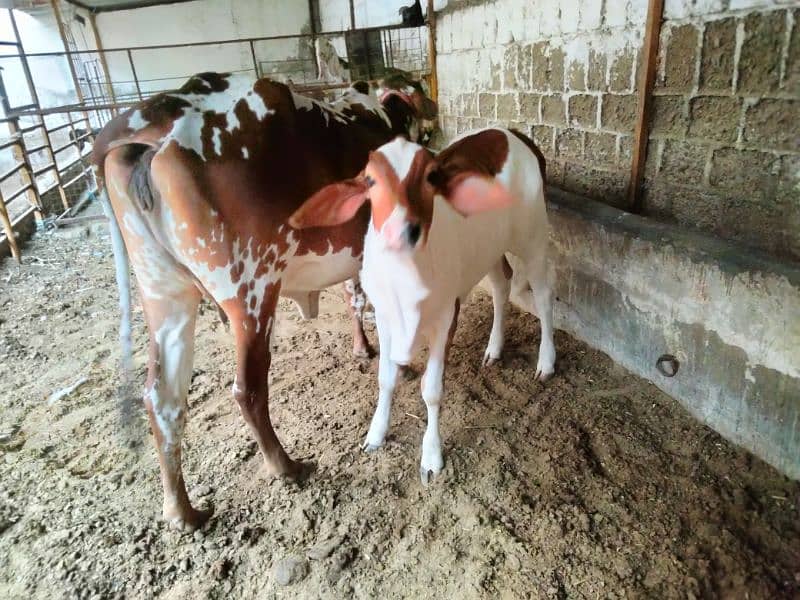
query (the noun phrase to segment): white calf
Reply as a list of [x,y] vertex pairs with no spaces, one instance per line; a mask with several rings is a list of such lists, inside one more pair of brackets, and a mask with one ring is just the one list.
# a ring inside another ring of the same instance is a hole
[[408,364],[425,341],[429,347],[429,356],[422,382],[422,396],[427,407],[428,421],[422,444],[421,475],[424,484],[443,467],[438,421],[446,358],[461,301],[487,273],[493,289],[494,319],[484,363],[497,361],[502,353],[504,312],[510,289],[504,253],[509,252],[523,260],[542,327],[536,377],[544,381],[554,372],[555,352],[553,342],[551,286],[548,275],[547,254],[549,229],[544,199],[544,159],[532,141],[517,132],[494,128],[463,136],[435,157],[423,148],[400,137],[373,152],[363,173],[357,178],[330,185],[308,200],[289,220],[295,228],[338,224],[351,218],[366,199],[372,203],[372,220],[366,235],[362,276],[363,286],[375,308],[380,348],[378,405],[363,447],[369,451],[382,446],[389,425],[391,401],[399,365]]

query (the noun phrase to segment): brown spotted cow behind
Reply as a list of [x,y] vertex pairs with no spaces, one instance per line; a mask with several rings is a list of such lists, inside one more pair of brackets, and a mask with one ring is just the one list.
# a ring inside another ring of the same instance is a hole
[[[180,528],[197,528],[210,514],[191,507],[181,469],[181,441],[187,416],[187,395],[192,369],[195,319],[202,296],[211,298],[228,318],[235,337],[237,362],[233,394],[259,446],[269,473],[298,477],[305,468],[287,455],[272,429],[268,408],[269,341],[279,294],[291,297],[313,313],[317,290],[358,276],[369,213],[367,204],[352,220],[338,227],[295,230],[286,221],[310,196],[327,184],[356,176],[367,162],[369,152],[400,134],[416,138],[421,119],[435,117],[436,107],[418,84],[396,75],[379,90],[379,100],[354,90],[332,104],[322,104],[290,91],[285,85],[266,79],[254,81],[224,74],[206,73],[192,77],[180,90],[147,99],[111,121],[96,139],[93,157],[113,207],[112,235],[116,225],[131,261],[137,281],[149,334],[149,365],[144,398],[159,455],[164,496],[163,517]],[[118,279],[124,286],[128,266],[118,260]],[[365,338],[358,323],[356,346]]]

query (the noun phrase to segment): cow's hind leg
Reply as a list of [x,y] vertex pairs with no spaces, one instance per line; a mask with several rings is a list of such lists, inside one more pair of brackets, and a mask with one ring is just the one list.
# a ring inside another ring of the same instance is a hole
[[284,475],[295,478],[301,477],[307,470],[302,463],[292,460],[286,453],[276,435],[272,426],[269,413],[268,373],[271,361],[270,340],[278,294],[274,291],[267,293],[263,301],[265,305],[261,314],[260,325],[257,326],[254,319],[240,315],[229,315],[234,326],[237,350],[237,371],[233,387],[233,394],[243,416],[250,428],[264,458],[267,472],[272,475]]
[[506,309],[510,291],[510,281],[511,271],[506,260],[503,256],[489,271],[488,276],[491,286],[494,313],[492,328],[487,348],[485,352],[483,364],[489,366],[500,360],[504,343],[504,324]]
[[366,305],[366,296],[360,284],[358,276],[344,282],[344,295],[351,318],[353,329],[353,355],[358,358],[369,358],[374,355],[374,351],[370,345],[364,332],[363,325],[363,312]]
[[149,416],[159,458],[164,495],[163,504],[163,517],[170,525],[182,529],[196,529],[211,515],[211,510],[199,511],[191,506],[183,478],[181,460],[181,444],[187,416],[187,397],[192,371],[196,315],[201,296],[198,290],[192,286],[186,286],[180,294],[176,289],[166,298],[154,299],[145,293],[142,300],[150,334],[148,375],[145,396],[145,405]]

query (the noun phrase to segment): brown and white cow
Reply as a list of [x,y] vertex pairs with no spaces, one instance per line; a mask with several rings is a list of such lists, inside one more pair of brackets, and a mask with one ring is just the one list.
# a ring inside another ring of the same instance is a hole
[[422,396],[427,408],[428,419],[422,445],[420,472],[424,484],[443,467],[438,421],[446,359],[461,301],[487,273],[492,287],[494,320],[484,360],[486,364],[499,360],[504,342],[503,320],[510,287],[506,251],[522,259],[542,329],[535,377],[544,380],[553,374],[556,354],[553,343],[551,279],[547,261],[549,228],[544,197],[544,157],[530,139],[515,131],[493,128],[462,136],[436,156],[417,144],[398,138],[374,151],[364,171],[358,177],[326,186],[311,198],[289,220],[295,227],[339,226],[353,218],[368,199],[373,214],[365,241],[362,281],[375,311],[380,349],[378,404],[363,446],[369,452],[382,446],[389,426],[391,401],[399,366],[410,362],[424,342],[429,346],[429,356],[422,382]]
[[399,135],[418,130],[417,120],[434,116],[437,108],[416,83],[394,77],[392,87],[381,90],[381,100],[353,91],[329,106],[291,92],[285,85],[265,79],[254,81],[224,74],[206,73],[192,77],[179,91],[149,98],[111,121],[97,138],[93,158],[105,183],[115,218],[127,249],[137,279],[150,339],[145,401],[159,456],[164,493],[163,516],[176,527],[195,528],[208,517],[208,512],[195,510],[189,502],[181,468],[181,442],[187,415],[186,399],[192,371],[195,319],[202,296],[209,296],[228,317],[236,340],[237,368],[232,392],[272,474],[300,476],[305,468],[287,455],[272,429],[268,409],[269,341],[279,295],[309,299],[318,290],[358,275],[369,214],[367,206],[343,226],[297,231],[287,224],[289,216],[312,194],[328,183],[356,175],[367,162],[369,151]]

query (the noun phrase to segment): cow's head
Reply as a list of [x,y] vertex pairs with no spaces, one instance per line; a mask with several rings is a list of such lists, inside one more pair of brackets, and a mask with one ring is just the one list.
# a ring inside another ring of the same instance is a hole
[[437,117],[438,109],[436,103],[427,96],[421,82],[413,79],[410,74],[400,70],[393,69],[380,81],[378,89],[378,97],[381,103],[387,108],[391,102],[400,100],[403,105],[408,107],[408,113],[413,120],[409,125],[409,136],[412,141],[419,142],[422,138],[426,129],[426,122],[432,121]]
[[427,241],[433,219],[434,197],[441,196],[463,217],[510,205],[514,200],[506,188],[493,177],[471,169],[467,164],[453,168],[449,165],[442,165],[430,151],[399,136],[370,154],[368,164],[359,176],[324,187],[305,202],[289,219],[290,226],[298,228],[339,225],[353,218],[365,201],[370,201],[372,210],[372,224],[387,248],[399,251],[411,251],[424,246]]

